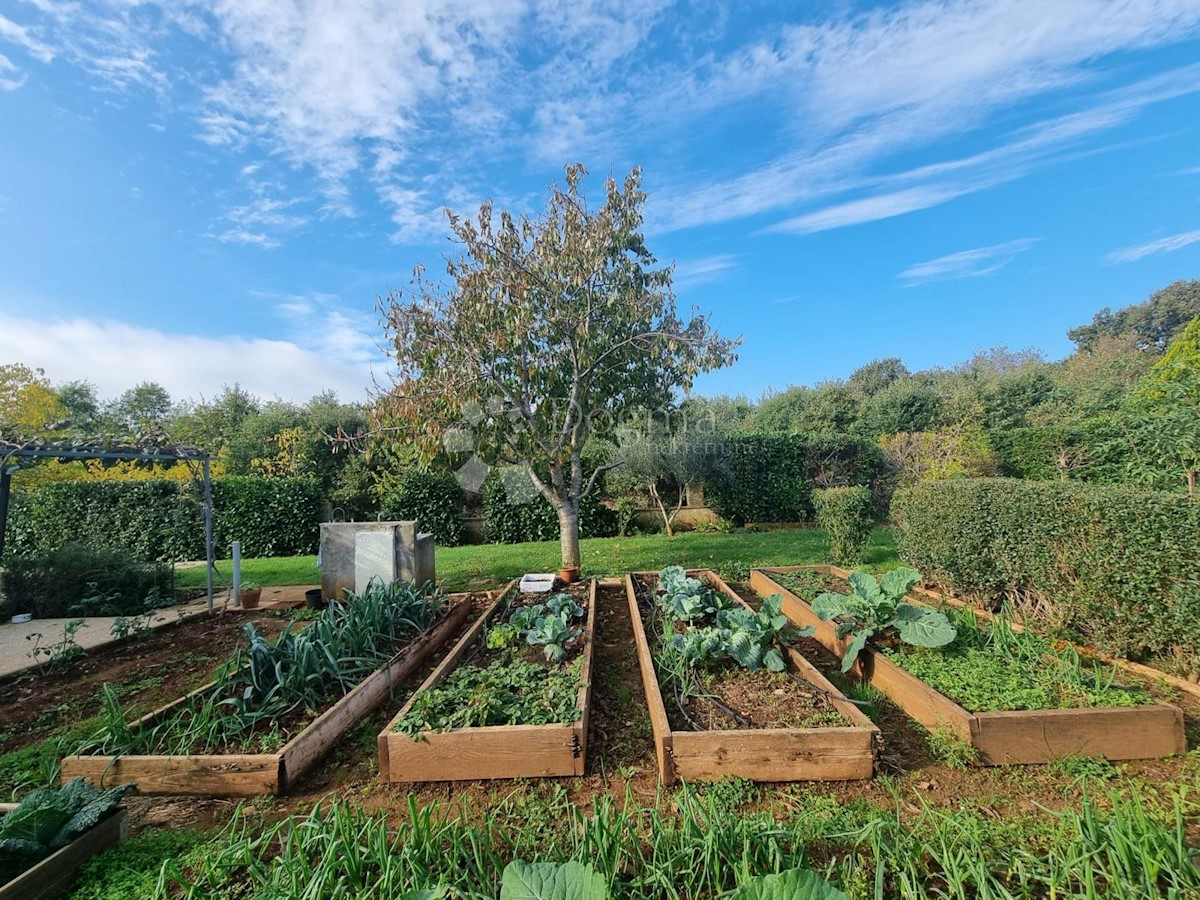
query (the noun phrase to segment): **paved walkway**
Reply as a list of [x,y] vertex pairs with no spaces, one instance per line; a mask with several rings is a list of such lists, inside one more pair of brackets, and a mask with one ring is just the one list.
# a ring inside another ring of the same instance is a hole
[[[42,646],[60,642],[67,624],[80,618],[86,623],[73,634],[75,643],[87,650],[103,647],[117,642],[111,631],[117,617],[36,618],[26,623],[15,624],[7,620],[0,624],[0,679],[28,669],[36,668],[37,662],[29,655],[34,646],[33,634],[40,633]],[[304,604],[304,592],[309,586],[287,586],[275,588],[263,588],[259,609],[284,608]],[[207,600],[203,599],[160,610],[151,620],[150,626],[156,630],[176,622],[181,618],[189,619],[204,615],[207,611]],[[214,610],[220,612],[227,606],[228,592],[219,592],[214,597]]]

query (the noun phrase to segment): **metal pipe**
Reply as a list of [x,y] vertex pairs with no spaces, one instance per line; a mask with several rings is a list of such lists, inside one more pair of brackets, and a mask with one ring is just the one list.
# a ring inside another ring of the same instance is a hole
[[241,548],[239,540],[231,543],[232,571],[232,578],[233,604],[235,608],[241,608]]
[[0,470],[0,559],[3,559],[11,482],[11,476],[18,469],[14,466]]
[[214,568],[213,517],[210,461],[206,458],[203,462],[204,492],[204,510],[207,571],[206,575],[207,593],[207,608],[210,613],[214,611]]

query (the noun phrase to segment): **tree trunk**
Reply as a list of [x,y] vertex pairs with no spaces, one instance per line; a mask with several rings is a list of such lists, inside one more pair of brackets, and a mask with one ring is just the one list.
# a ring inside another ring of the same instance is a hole
[[673,529],[672,525],[673,517],[668,513],[655,484],[650,484],[650,492],[652,497],[657,505],[664,522],[665,530],[669,538],[673,537]]
[[560,540],[562,564],[563,568],[579,568],[581,558],[579,540],[579,521],[578,506],[573,506],[568,502],[561,505],[557,510],[560,528]]
[[1197,483],[1197,471],[1193,469],[1187,471],[1186,475],[1188,487],[1189,497],[1195,500]]

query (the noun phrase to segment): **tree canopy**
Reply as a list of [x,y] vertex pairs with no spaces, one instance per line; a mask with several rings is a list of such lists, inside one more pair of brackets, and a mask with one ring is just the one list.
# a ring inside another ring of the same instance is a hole
[[663,410],[690,388],[696,375],[733,362],[737,342],[720,337],[703,314],[679,315],[672,289],[672,267],[658,265],[641,232],[645,199],[639,170],[634,168],[621,184],[608,177],[603,205],[592,211],[583,192],[584,166],[567,166],[564,189],[552,184],[546,210],[536,218],[496,210],[486,201],[472,219],[449,213],[449,225],[460,252],[447,262],[448,284],[436,283],[418,269],[409,293],[394,292],[381,305],[397,365],[393,385],[376,399],[376,427],[404,433],[432,456],[447,445],[471,449],[482,463],[521,466],[558,514],[564,567],[579,566],[578,515],[580,502],[594,486],[605,464],[585,471],[583,451],[590,437],[608,435],[639,410]]

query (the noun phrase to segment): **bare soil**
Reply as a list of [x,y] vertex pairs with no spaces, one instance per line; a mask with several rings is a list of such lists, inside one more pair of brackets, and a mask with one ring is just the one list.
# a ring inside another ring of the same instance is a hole
[[93,650],[64,668],[43,672],[31,671],[0,681],[0,753],[32,744],[58,730],[100,713],[100,688],[108,683],[115,688],[123,704],[136,713],[143,713],[203,684],[244,640],[242,627],[250,621],[266,636],[275,637],[288,625],[288,619],[266,611],[228,611],[167,626],[149,635]]
[[[852,724],[835,709],[825,696],[792,673],[775,673],[763,670],[752,673],[731,660],[705,666],[699,674],[699,690],[688,696],[680,696],[666,685],[662,685],[667,715],[673,730],[691,731],[786,728],[848,727]],[[636,578],[635,585],[652,653],[658,644],[658,630],[651,624],[656,619],[655,586],[650,579]],[[689,626],[676,622],[676,630],[683,634]],[[713,624],[707,620],[697,625]]]

